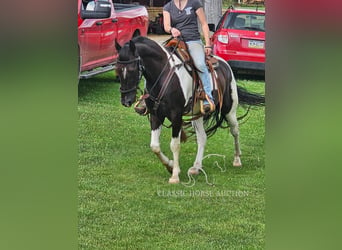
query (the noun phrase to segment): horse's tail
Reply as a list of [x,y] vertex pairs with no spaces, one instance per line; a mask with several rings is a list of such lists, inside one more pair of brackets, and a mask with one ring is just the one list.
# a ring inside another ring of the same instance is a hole
[[239,102],[239,104],[243,105],[256,106],[265,106],[265,96],[263,95],[251,92],[240,86],[237,86],[237,90]]
[[[265,106],[265,97],[264,95],[248,91],[248,90],[242,87],[237,85],[237,91],[239,103],[242,106],[248,106],[247,108],[247,112],[243,115],[237,118],[239,119],[237,120],[241,120],[247,116],[249,112],[251,107],[256,106]],[[219,128],[228,128],[229,126],[228,119],[227,121],[226,113],[222,114],[221,110],[216,109],[210,116],[204,117],[204,121],[208,137],[212,136],[216,131]]]
[[223,124],[228,122],[226,117],[225,116],[221,114],[221,111],[216,109],[210,116],[206,116],[204,117],[204,121],[205,131],[208,137],[210,137],[215,134],[217,129],[220,128],[226,128],[229,126],[224,126]]

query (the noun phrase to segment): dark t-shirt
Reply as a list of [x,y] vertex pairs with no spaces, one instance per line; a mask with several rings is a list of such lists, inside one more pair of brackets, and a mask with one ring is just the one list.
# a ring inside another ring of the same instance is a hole
[[177,28],[181,32],[183,37],[185,41],[189,41],[200,40],[200,34],[198,28],[198,24],[196,12],[199,8],[203,7],[199,0],[188,0],[187,4],[183,10],[179,10],[172,0],[163,7],[164,11],[170,12],[171,22],[171,27]]

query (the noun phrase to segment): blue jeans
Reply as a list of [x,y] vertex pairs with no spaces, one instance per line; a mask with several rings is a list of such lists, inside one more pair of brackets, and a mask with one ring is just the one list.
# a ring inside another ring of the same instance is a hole
[[[211,75],[208,70],[205,61],[205,54],[203,44],[201,40],[196,40],[198,41],[190,41],[186,42],[192,59],[196,67],[199,71],[198,73],[199,77],[202,82],[203,86],[205,92],[212,101],[213,101],[211,79]],[[208,101],[204,101],[205,104]]]

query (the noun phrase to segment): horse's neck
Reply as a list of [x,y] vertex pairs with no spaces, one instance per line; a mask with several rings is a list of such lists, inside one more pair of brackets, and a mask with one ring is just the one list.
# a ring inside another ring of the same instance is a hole
[[143,73],[146,80],[147,88],[150,88],[157,83],[157,82],[160,78],[163,73],[164,68],[168,63],[167,58],[167,54],[166,56],[166,60],[165,57],[159,52],[161,51],[151,51],[151,47],[148,51],[145,44],[144,46],[141,45],[137,47],[139,55],[140,56],[143,63],[144,68],[144,72]]

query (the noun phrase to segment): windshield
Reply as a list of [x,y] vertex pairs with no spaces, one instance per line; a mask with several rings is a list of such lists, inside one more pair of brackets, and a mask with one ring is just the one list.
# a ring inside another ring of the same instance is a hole
[[252,30],[265,31],[265,15],[260,14],[240,13],[234,13],[234,15],[230,17],[232,18],[227,18],[225,23],[224,24],[223,28],[229,29],[248,30]]

